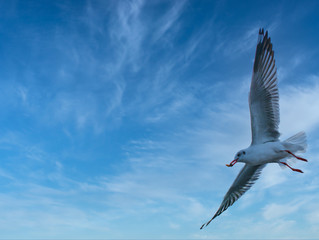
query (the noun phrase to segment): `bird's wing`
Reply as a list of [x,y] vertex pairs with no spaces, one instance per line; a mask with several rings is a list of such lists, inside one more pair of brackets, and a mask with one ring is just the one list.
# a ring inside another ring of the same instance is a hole
[[261,172],[265,165],[265,164],[254,166],[246,164],[245,165],[241,170],[237,177],[228,191],[224,197],[224,198],[219,208],[215,214],[208,222],[203,224],[200,229],[207,226],[212,220],[218,216],[223,212],[237,200],[252,186],[259,177]]
[[252,144],[258,144],[278,140],[280,134],[278,131],[278,127],[280,119],[279,110],[279,95],[277,83],[276,69],[274,56],[274,52],[272,48],[272,44],[267,31],[264,36],[264,29],[259,30],[258,44],[257,44],[250,90],[249,99],[249,103],[251,120]]

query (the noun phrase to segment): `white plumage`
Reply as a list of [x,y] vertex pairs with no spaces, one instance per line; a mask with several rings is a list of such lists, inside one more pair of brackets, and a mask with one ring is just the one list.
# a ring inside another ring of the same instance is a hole
[[268,35],[268,31],[264,35],[264,30],[260,28],[257,44],[252,77],[249,98],[249,104],[251,120],[251,126],[252,140],[251,144],[248,148],[241,150],[235,155],[235,159],[227,166],[231,167],[238,162],[244,162],[245,166],[241,170],[225,196],[219,208],[213,217],[206,223],[201,226],[201,229],[209,224],[215,218],[223,212],[244,194],[255,182],[259,177],[263,168],[268,163],[277,163],[294,171],[303,173],[300,169],[292,168],[287,161],[292,158],[304,161],[308,161],[306,159],[296,156],[295,153],[300,152],[305,152],[307,147],[306,140],[306,136],[304,132],[298,133],[284,141],[279,140],[280,134],[278,130],[280,120],[279,109],[279,95],[277,83],[276,68],[274,54],[271,41]]

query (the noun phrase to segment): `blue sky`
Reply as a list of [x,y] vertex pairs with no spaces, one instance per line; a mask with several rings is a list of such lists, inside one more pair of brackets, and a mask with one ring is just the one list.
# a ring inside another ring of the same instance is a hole
[[[319,2],[314,1],[139,1],[0,1],[0,107],[0,239],[18,238],[91,239],[159,239],[308,238],[317,238],[319,234],[319,149],[319,66]],[[201,232],[198,228],[214,214],[227,190],[241,168],[241,163],[232,168],[225,168],[236,152],[250,144],[250,128],[248,104],[248,93],[258,32],[260,26],[268,30],[274,45],[279,80],[281,124],[280,131],[284,139],[304,129],[307,133],[309,147],[305,156],[310,163],[299,162],[295,165],[306,173],[299,174],[272,164],[267,166],[258,182],[238,201]]]

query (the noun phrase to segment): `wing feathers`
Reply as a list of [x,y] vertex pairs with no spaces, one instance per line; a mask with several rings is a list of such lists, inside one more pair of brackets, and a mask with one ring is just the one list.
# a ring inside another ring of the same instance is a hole
[[246,164],[242,169],[226,194],[219,208],[213,217],[206,223],[202,225],[200,229],[207,226],[212,220],[218,216],[237,201],[245,192],[251,188],[251,187],[259,177],[262,170],[265,165],[251,166]]
[[279,94],[277,84],[276,68],[272,44],[267,32],[263,36],[263,31],[259,31],[262,36],[259,36],[259,40],[257,45],[252,79],[250,91],[249,102],[251,117],[252,140],[252,144],[263,143],[269,141],[276,141],[280,135],[278,131],[279,121]]

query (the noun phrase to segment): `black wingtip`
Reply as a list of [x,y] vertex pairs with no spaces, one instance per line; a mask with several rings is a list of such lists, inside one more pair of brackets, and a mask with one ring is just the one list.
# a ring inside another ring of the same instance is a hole
[[265,32],[264,28],[260,28],[259,31],[258,42],[260,42],[264,40],[262,39],[267,39],[268,37],[268,30],[266,31]]
[[200,227],[200,231],[201,230],[205,227],[206,223],[205,223]]
[[264,30],[265,29],[261,28],[259,29],[258,42],[259,43],[261,43],[263,41],[264,35]]

